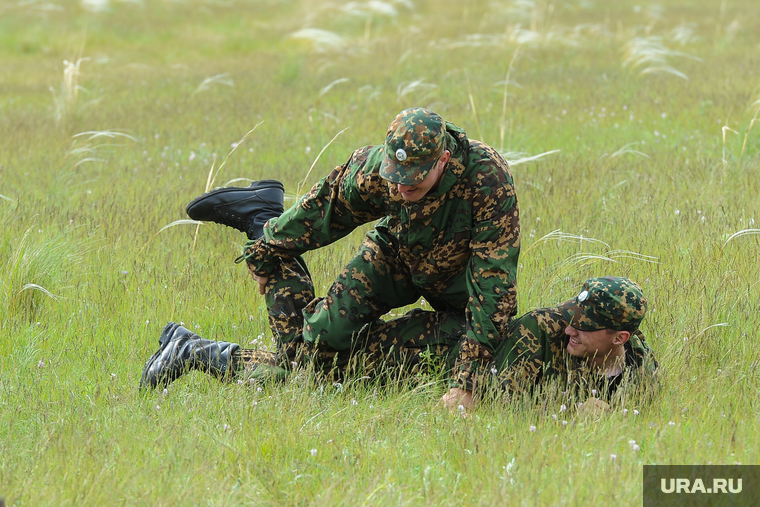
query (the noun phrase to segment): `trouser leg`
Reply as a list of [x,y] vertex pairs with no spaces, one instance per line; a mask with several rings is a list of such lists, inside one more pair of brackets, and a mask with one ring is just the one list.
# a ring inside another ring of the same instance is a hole
[[313,307],[325,298],[315,299],[312,279],[304,260],[300,257],[292,258],[280,257],[269,277],[265,289],[265,300],[270,328],[276,341],[276,352],[247,349],[240,351],[240,363],[243,369],[251,372],[261,365],[269,367],[291,369],[296,365],[301,364],[305,352],[320,365],[331,364],[334,351],[328,347],[323,347],[318,350],[313,347],[311,343],[304,343],[304,315],[310,313],[307,307]]
[[276,340],[277,363],[288,368],[292,362],[298,362],[303,349],[304,308],[314,300],[314,292],[313,283],[305,263],[301,257],[291,258],[281,257],[270,275],[265,288],[265,298],[270,328]]
[[318,351],[314,358],[322,362],[320,368],[327,369],[332,366],[345,369],[352,360],[366,365],[395,364],[412,366],[419,363],[422,354],[426,352],[448,360],[450,350],[455,350],[458,342],[465,332],[464,314],[415,310],[399,318],[386,321],[381,318],[391,310],[417,301],[421,295],[412,281],[407,268],[400,260],[393,240],[381,230],[375,229],[367,235],[359,251],[342,272],[325,297],[305,307],[304,341]]
[[[466,321],[463,314],[414,309],[400,317],[388,320],[379,319],[362,327],[355,337],[354,344],[350,349],[337,351],[325,345],[310,348],[312,358],[318,370],[326,373],[331,371],[339,377],[351,373],[374,374],[386,368],[400,368],[404,373],[414,374],[420,371],[428,361],[447,370],[452,368],[456,359],[458,343],[466,331]],[[240,368],[250,374],[264,366],[268,375],[277,370],[272,369],[284,365],[276,352],[248,349],[241,349],[238,355]],[[290,341],[293,348],[297,342]]]
[[457,354],[457,344],[466,331],[466,321],[463,315],[448,312],[426,311],[419,309],[414,309],[402,316],[388,321],[379,320],[374,323],[366,325],[358,342],[361,349],[353,355],[354,363],[362,365],[369,372],[385,367],[400,367],[405,373],[418,373],[428,360],[448,370],[453,367]]
[[239,349],[235,355],[235,363],[238,372],[247,377],[255,377],[261,379],[282,379],[287,375],[287,371],[300,362],[303,351],[303,308],[314,299],[314,290],[310,274],[304,260],[300,256],[295,258],[281,257],[270,275],[265,288],[265,300],[270,328],[276,341],[276,347],[274,351],[251,349]]
[[386,321],[380,318],[391,310],[417,301],[420,296],[409,275],[407,267],[399,260],[392,241],[381,231],[373,230],[365,239],[357,254],[342,271],[324,298],[314,298],[313,284],[304,263],[297,259],[282,258],[270,275],[266,288],[266,301],[270,326],[277,340],[277,352],[275,357],[244,351],[244,363],[274,364],[288,368],[292,362],[300,363],[302,351],[313,362],[317,370],[326,371],[336,368],[341,372],[358,361],[372,365],[383,363],[409,365],[418,364],[424,352],[446,360],[465,331],[464,315],[447,312],[434,312],[415,310],[399,318]]
[[407,268],[399,259],[395,248],[390,240],[375,230],[366,236],[357,254],[342,271],[329,290],[326,297],[314,301],[305,308],[304,340],[318,348],[325,347],[337,352],[355,350],[360,332],[365,325],[375,322],[391,310],[414,302],[421,296],[412,282]]
[[251,370],[260,365],[272,366],[273,367],[278,365],[277,353],[273,351],[260,350],[256,349],[240,349],[239,353],[237,356],[238,366],[238,370]]

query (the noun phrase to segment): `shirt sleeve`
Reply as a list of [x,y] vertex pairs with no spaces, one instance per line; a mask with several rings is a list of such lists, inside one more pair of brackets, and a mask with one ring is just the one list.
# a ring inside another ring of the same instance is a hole
[[478,372],[484,369],[485,365],[493,361],[493,352],[506,333],[511,319],[516,313],[516,276],[520,245],[519,241],[520,233],[518,204],[512,179],[501,156],[496,153],[496,161],[504,164],[504,169],[485,173],[476,183],[480,190],[474,201],[474,229],[471,244],[472,253],[467,268],[467,288],[471,296],[466,308],[467,332],[461,343],[454,375],[455,383],[451,386],[473,390]]
[[626,365],[633,373],[637,380],[654,385],[659,384],[659,365],[652,350],[647,342],[643,333],[639,328],[631,334],[629,341],[626,344]]
[[337,167],[327,176],[314,185],[309,192],[300,198],[297,204],[288,209],[279,217],[269,220],[264,229],[264,237],[249,242],[245,245],[243,256],[257,275],[266,276],[271,272],[276,256],[295,256],[330,244],[346,236],[357,227],[384,216],[387,186],[373,168],[383,153],[378,147],[365,147],[354,152],[346,163]]
[[567,323],[557,308],[542,308],[531,311],[512,321],[503,341],[497,346],[496,359],[491,373],[497,376],[498,382],[508,393],[514,394],[528,392],[545,376],[555,376],[567,372],[564,357],[565,342],[563,341],[564,331]]

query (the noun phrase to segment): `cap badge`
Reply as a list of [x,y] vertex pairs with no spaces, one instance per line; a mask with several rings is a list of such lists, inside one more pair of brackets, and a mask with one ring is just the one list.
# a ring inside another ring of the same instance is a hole
[[407,154],[404,149],[399,148],[401,149],[396,150],[395,154],[396,158],[399,162],[404,162],[407,158]]
[[588,298],[588,294],[589,295],[587,290],[585,290],[581,292],[577,297],[578,302],[582,302],[584,301]]

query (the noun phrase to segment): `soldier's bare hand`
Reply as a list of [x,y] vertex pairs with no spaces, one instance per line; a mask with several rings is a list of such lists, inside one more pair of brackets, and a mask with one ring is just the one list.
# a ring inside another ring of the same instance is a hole
[[458,411],[464,413],[473,406],[473,400],[472,391],[459,388],[451,388],[448,393],[441,398],[440,403],[451,411]]
[[265,293],[265,287],[268,281],[268,277],[263,277],[256,274],[251,264],[247,264],[248,269],[250,274],[254,281],[258,284],[259,288],[259,294],[264,295]]
[[253,279],[258,283],[259,287],[259,294],[264,295],[265,293],[265,288],[268,281],[268,277],[263,277],[256,275],[252,274]]
[[606,402],[595,397],[590,397],[584,401],[582,405],[579,407],[577,412],[579,417],[594,417],[602,415],[611,411],[610,405]]

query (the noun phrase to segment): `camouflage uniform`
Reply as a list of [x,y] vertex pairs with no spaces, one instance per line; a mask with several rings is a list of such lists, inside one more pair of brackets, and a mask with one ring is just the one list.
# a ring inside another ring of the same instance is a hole
[[[307,353],[322,360],[338,355],[338,363],[357,350],[382,351],[435,347],[440,354],[456,354],[455,385],[472,389],[472,373],[493,359],[493,353],[516,311],[516,272],[519,249],[519,212],[512,178],[505,160],[491,146],[468,138],[463,130],[420,108],[402,111],[390,126],[384,145],[361,147],[346,162],[316,184],[297,204],[266,224],[263,238],[248,243],[243,253],[252,274],[270,277],[265,290],[269,317],[282,357],[295,358],[295,349],[305,344]],[[357,255],[345,267],[325,297],[315,298],[312,282],[299,255],[342,239],[358,226],[380,219],[366,235]],[[417,202],[404,201],[396,185],[414,185],[422,181],[446,148],[452,154],[437,185]],[[415,302],[423,296],[435,311],[414,313],[386,323],[380,317],[395,309]]]
[[304,315],[310,315],[323,298],[315,299],[312,282],[302,258],[282,258],[277,261],[266,286],[265,298],[270,326],[277,338],[277,352],[241,349],[235,369],[268,378],[274,374],[283,378],[289,369],[299,364],[305,353],[319,370],[341,376],[350,371],[366,374],[387,368],[399,367],[410,373],[416,373],[422,365],[426,351],[435,359],[434,365],[442,363],[450,370],[456,360],[457,346],[465,331],[465,316],[456,313],[415,309],[401,317],[388,320],[378,318],[365,324],[354,334],[349,348],[340,350],[303,340]]
[[[605,277],[588,280],[577,297],[552,308],[545,308],[534,310],[512,321],[506,337],[497,350],[494,363],[488,366],[501,384],[508,392],[515,393],[530,391],[540,380],[555,378],[567,379],[573,388],[588,391],[595,389],[603,396],[611,396],[625,378],[656,380],[657,361],[638,327],[646,312],[646,302],[640,288],[633,282],[625,278]],[[567,351],[569,337],[564,331],[569,325],[581,331],[594,331],[605,329],[630,331],[631,335],[625,345],[625,373],[608,378],[592,371],[587,362],[582,358],[571,356]]]

